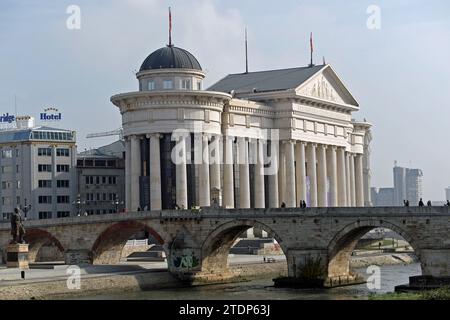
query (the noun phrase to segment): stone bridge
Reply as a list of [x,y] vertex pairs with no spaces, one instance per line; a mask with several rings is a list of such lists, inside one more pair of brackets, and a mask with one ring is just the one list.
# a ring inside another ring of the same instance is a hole
[[[198,212],[186,210],[138,212],[28,221],[24,223],[27,229],[26,240],[30,246],[30,260],[33,261],[42,245],[50,242],[56,245],[64,254],[67,264],[91,263],[96,264],[113,264],[119,261],[122,249],[128,239],[137,232],[146,231],[164,247],[168,261],[168,270],[182,279],[193,281],[209,281],[226,278],[230,273],[228,267],[228,253],[235,240],[248,228],[255,227],[263,230],[277,240],[286,256],[289,277],[302,278],[312,266],[320,271],[313,273],[324,282],[351,276],[349,268],[349,258],[358,240],[370,230],[379,227],[391,229],[403,237],[413,248],[420,262],[423,275],[438,277],[450,276],[450,213],[448,207],[371,207],[347,208],[324,208],[232,209],[208,208]],[[10,238],[9,233],[9,223],[0,223],[0,244],[3,254]]]

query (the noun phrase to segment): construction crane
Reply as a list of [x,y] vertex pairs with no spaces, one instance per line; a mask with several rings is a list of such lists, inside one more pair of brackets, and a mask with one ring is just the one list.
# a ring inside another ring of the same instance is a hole
[[122,128],[118,128],[118,129],[111,131],[95,133],[87,134],[86,138],[94,138],[110,136],[118,135],[120,140],[124,139],[123,138],[123,130]]

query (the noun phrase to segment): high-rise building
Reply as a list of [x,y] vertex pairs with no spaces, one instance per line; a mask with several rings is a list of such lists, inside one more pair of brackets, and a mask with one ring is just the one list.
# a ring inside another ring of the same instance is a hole
[[15,207],[23,208],[27,219],[39,219],[63,217],[70,216],[73,211],[73,202],[76,195],[76,173],[75,169],[76,157],[76,137],[74,131],[42,126],[35,126],[33,116],[15,117],[16,127],[0,130],[0,218],[8,220]]
[[446,199],[446,200],[450,200],[450,187],[449,187],[445,189]]
[[420,169],[415,169],[400,167],[395,165],[393,169],[394,179],[394,205],[402,206],[404,200],[408,200],[411,205],[417,204],[423,196],[422,185],[422,180],[423,174]]

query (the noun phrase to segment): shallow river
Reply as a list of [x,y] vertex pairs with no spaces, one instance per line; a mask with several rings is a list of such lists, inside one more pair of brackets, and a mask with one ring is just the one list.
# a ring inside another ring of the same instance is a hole
[[[411,264],[409,265],[401,265],[385,266],[381,267],[380,289],[375,289],[369,290],[367,284],[342,287],[325,290],[321,289],[308,290],[304,289],[296,289],[274,288],[272,280],[270,279],[228,284],[201,286],[187,288],[165,289],[109,295],[101,295],[86,297],[82,299],[132,299],[139,300],[143,299],[148,300],[152,299],[173,300],[186,300],[207,299],[228,300],[253,299],[257,300],[268,299],[295,299],[299,300],[322,299],[366,299],[371,293],[375,294],[380,293],[393,292],[395,286],[408,283],[409,276],[420,275],[421,273],[419,264]],[[367,278],[366,269],[357,269],[356,271]]]

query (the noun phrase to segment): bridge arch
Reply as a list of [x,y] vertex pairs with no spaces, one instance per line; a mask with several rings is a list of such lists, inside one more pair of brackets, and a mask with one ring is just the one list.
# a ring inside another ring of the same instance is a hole
[[38,255],[40,249],[45,245],[54,245],[62,253],[64,253],[64,248],[60,241],[52,234],[46,230],[35,228],[26,230],[24,237],[25,242],[29,244],[29,251],[28,258],[30,262],[35,262]]
[[423,265],[420,259],[420,248],[416,240],[409,235],[404,229],[390,222],[374,220],[359,220],[347,225],[336,234],[330,242],[328,246],[328,277],[336,277],[349,275],[350,271],[350,257],[358,242],[365,234],[374,229],[382,227],[393,231],[404,238],[409,243],[420,262],[423,270]]
[[92,255],[92,264],[114,264],[119,262],[120,260],[123,248],[130,237],[140,231],[144,231],[153,236],[153,237],[160,245],[164,244],[164,241],[161,235],[156,230],[145,223],[140,222],[138,221],[128,220],[115,223],[111,225],[101,232],[96,239],[91,249]]
[[228,255],[231,248],[239,236],[245,231],[253,227],[258,228],[267,232],[269,238],[274,238],[278,243],[286,255],[287,251],[284,243],[280,236],[270,227],[258,221],[249,219],[238,219],[240,220],[235,220],[222,224],[212,231],[203,242],[201,251],[202,253],[202,271],[209,272],[217,272],[228,268]]

